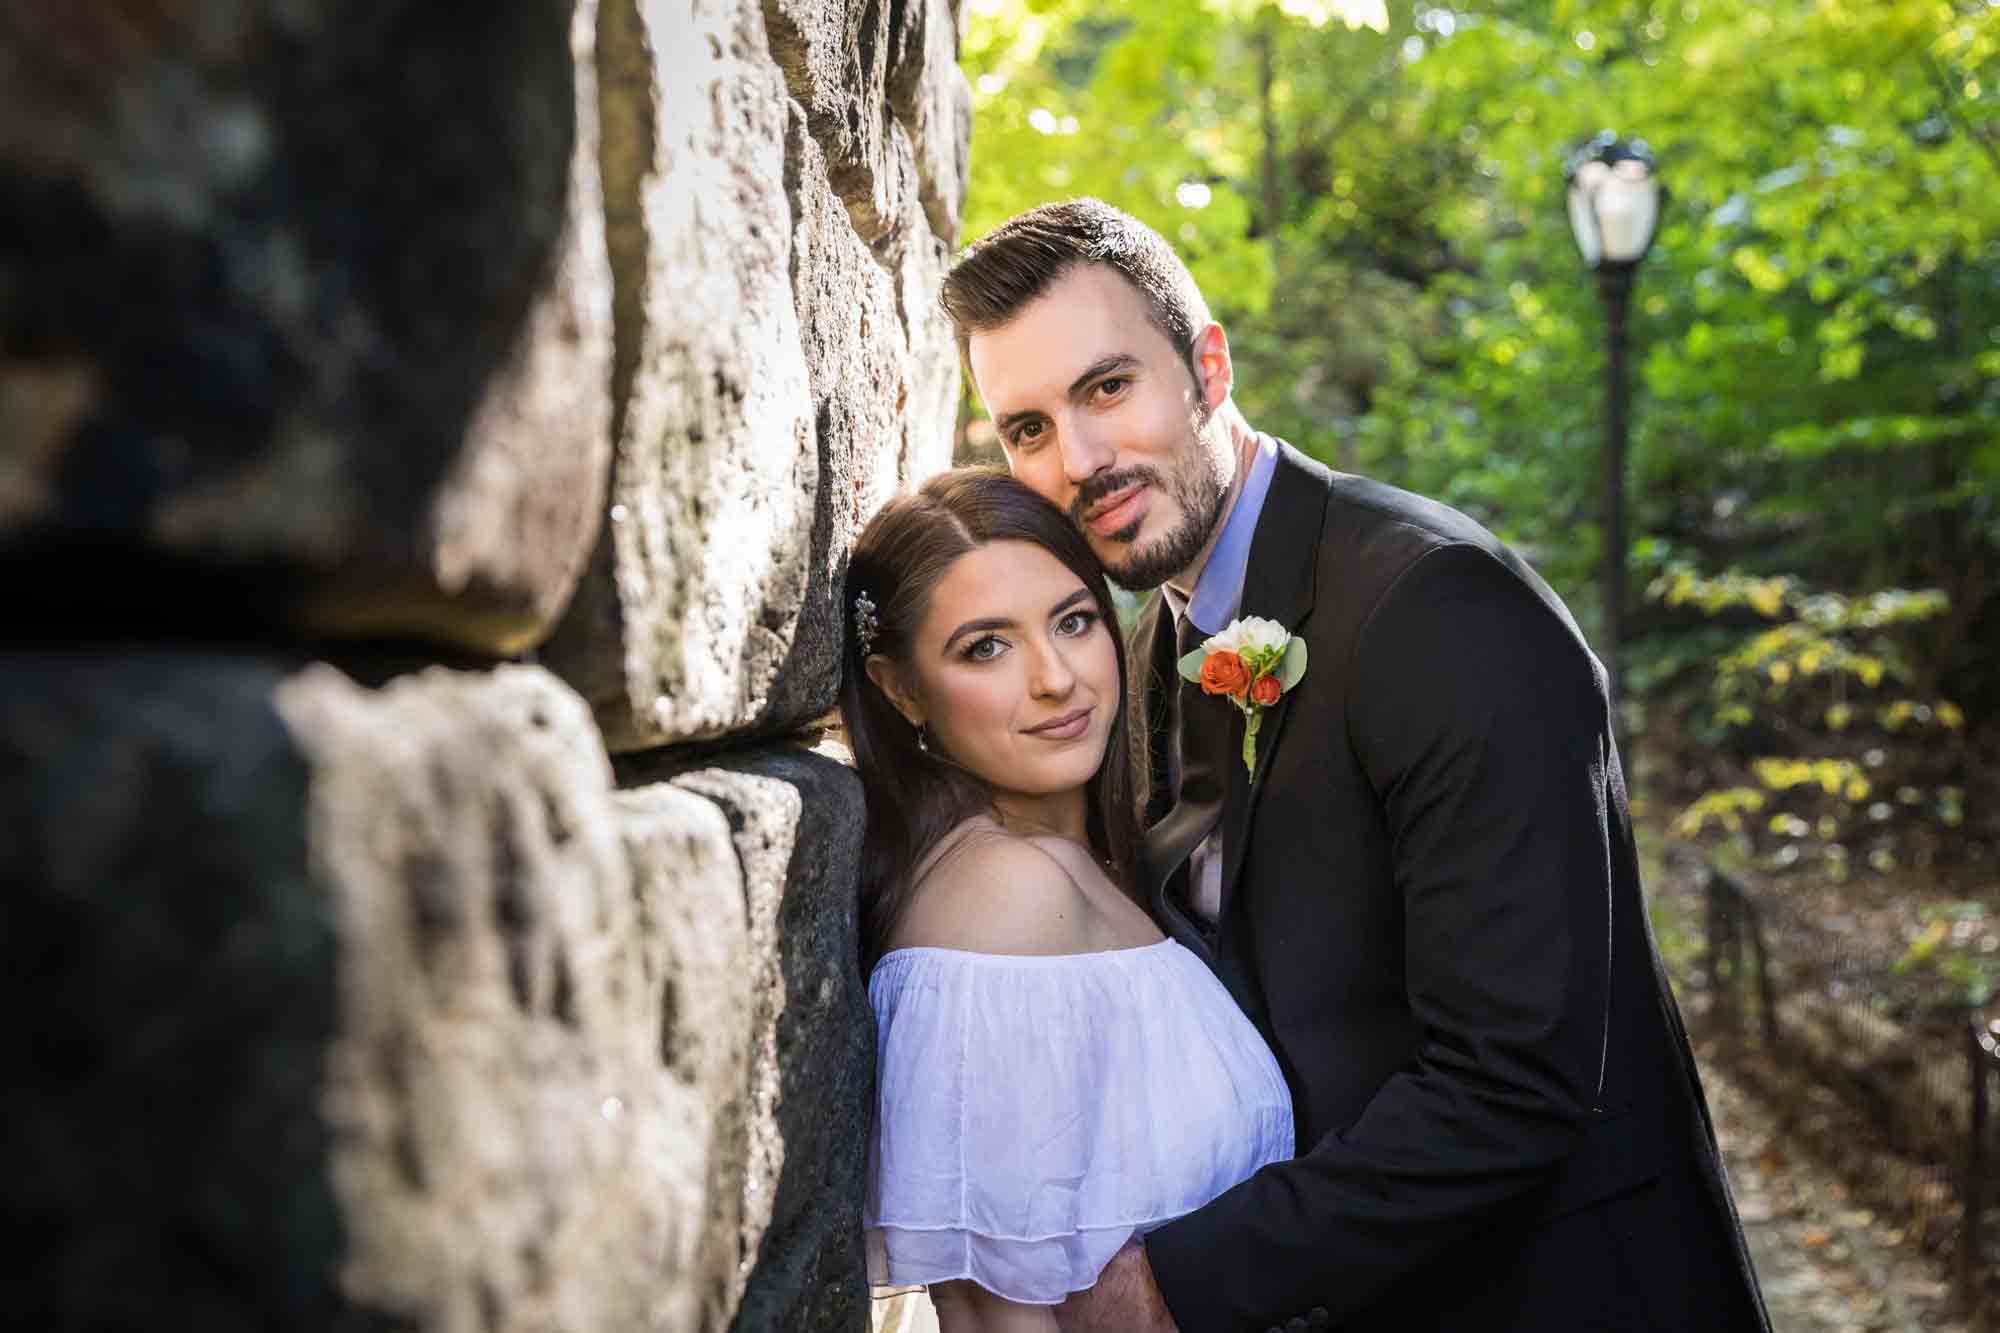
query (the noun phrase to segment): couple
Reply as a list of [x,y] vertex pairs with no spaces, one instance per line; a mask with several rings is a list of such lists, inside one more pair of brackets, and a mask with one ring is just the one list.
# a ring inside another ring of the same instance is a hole
[[[1154,231],[1086,199],[1030,210],[976,245],[947,278],[943,298],[1013,474],[950,472],[884,508],[859,539],[848,577],[850,629],[842,705],[868,799],[861,910],[881,1059],[865,1218],[873,1281],[929,1285],[944,1329],[1263,1330],[1768,1330],[1693,1064],[1650,934],[1601,671],[1562,604],[1514,554],[1465,516],[1410,494],[1327,470],[1250,428],[1232,402],[1230,350],[1184,266]],[[1104,571],[1126,586],[1160,589],[1137,628],[1128,675]]]

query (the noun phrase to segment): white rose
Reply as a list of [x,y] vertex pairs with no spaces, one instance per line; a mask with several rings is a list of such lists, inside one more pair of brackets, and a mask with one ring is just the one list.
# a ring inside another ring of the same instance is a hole
[[1221,630],[1205,639],[1202,644],[1202,648],[1205,653],[1225,652],[1238,652],[1241,645],[1241,621],[1235,621],[1227,625]]
[[1208,652],[1229,651],[1242,655],[1247,653],[1266,654],[1281,650],[1291,637],[1288,632],[1279,622],[1259,617],[1245,617],[1232,622],[1203,645]]
[[1261,652],[1273,652],[1282,650],[1292,637],[1281,623],[1268,619],[1252,617],[1242,621],[1245,648]]

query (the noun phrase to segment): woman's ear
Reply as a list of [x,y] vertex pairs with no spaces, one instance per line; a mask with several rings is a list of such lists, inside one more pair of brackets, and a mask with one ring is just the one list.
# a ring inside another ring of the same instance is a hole
[[922,727],[924,720],[923,710],[913,691],[907,689],[902,673],[894,662],[884,654],[870,654],[865,660],[864,667],[869,678],[913,727]]

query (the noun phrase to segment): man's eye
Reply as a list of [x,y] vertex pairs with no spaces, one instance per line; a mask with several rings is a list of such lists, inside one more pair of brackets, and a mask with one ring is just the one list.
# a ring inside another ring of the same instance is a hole
[[1043,424],[1038,422],[1029,422],[1017,427],[1013,434],[1012,443],[1017,449],[1030,446],[1039,440],[1044,430]]
[[1130,382],[1129,378],[1120,376],[1112,376],[1100,381],[1096,384],[1096,389],[1100,397],[1105,398],[1114,397],[1123,392]]

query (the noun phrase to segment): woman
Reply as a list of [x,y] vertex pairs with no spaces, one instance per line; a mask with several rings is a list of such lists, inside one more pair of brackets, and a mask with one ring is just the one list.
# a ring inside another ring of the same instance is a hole
[[1270,1051],[1205,965],[1156,929],[1132,894],[1139,847],[1124,700],[1125,660],[1103,571],[1062,513],[1001,473],[964,470],[944,474],[878,512],[860,537],[847,575],[850,621],[841,706],[868,798],[860,915],[878,1033],[878,1104],[864,1211],[873,1282],[929,1286],[945,1331],[1055,1328],[1053,1306],[1085,1287],[1127,1240],[1196,1207],[1294,1147],[1290,1097]]

